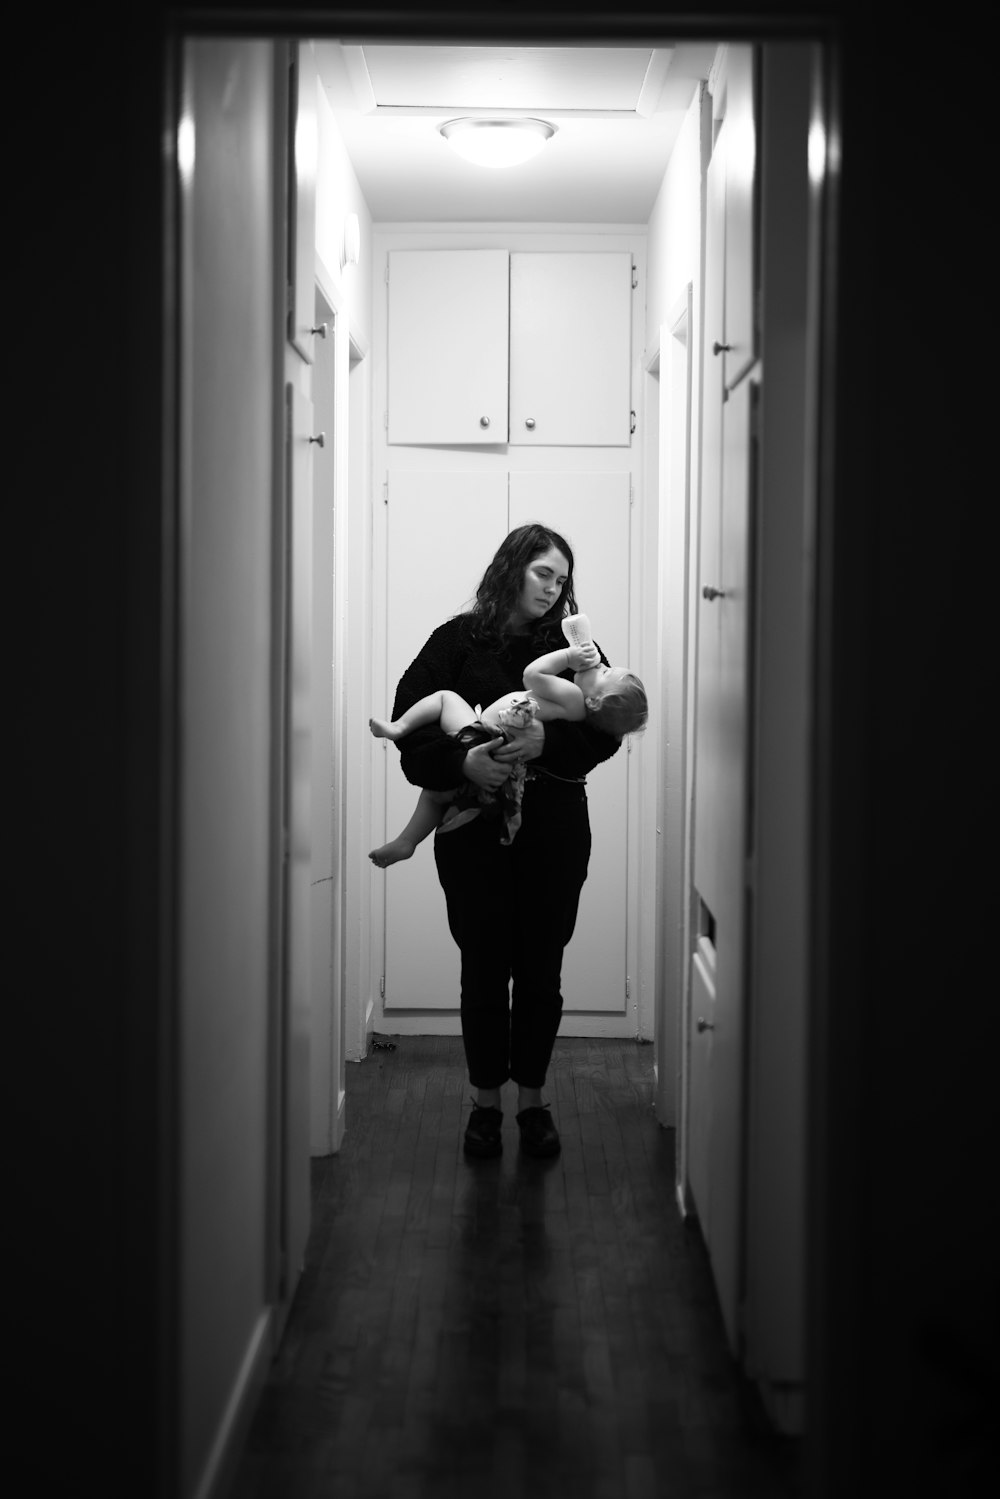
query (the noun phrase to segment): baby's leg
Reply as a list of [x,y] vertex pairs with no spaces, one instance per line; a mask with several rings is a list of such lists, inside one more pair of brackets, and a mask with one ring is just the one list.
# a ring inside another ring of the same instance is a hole
[[369,857],[376,866],[383,868],[412,856],[417,846],[438,826],[445,808],[454,796],[454,792],[436,793],[425,789],[420,792],[414,812],[401,833],[394,839],[369,853]]
[[439,690],[417,701],[396,720],[392,721],[370,718],[369,723],[372,735],[396,741],[414,729],[439,722],[444,733],[453,733],[475,719],[475,712],[458,694],[448,690]]
[[443,692],[439,691],[430,694],[417,701],[396,720],[383,720],[371,717],[369,723],[372,734],[376,737],[383,737],[395,741],[416,728],[427,726],[438,721],[441,717]]

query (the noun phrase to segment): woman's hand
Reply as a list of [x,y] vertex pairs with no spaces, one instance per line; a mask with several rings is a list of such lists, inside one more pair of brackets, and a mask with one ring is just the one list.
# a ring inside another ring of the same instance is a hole
[[463,774],[475,785],[485,790],[496,791],[506,780],[511,773],[510,756],[507,757],[509,763],[499,763],[493,756],[492,752],[505,746],[501,736],[484,743],[473,747],[467,752],[462,766]]
[[495,762],[508,767],[515,761],[529,761],[541,755],[545,746],[545,726],[535,718],[526,725],[514,733],[509,741],[495,752]]

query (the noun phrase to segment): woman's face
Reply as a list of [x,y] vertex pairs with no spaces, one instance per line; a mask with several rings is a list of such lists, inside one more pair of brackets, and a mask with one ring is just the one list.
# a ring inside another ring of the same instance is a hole
[[533,559],[527,566],[519,596],[510,620],[511,628],[521,628],[542,618],[557,601],[569,577],[569,563],[563,553],[553,546]]

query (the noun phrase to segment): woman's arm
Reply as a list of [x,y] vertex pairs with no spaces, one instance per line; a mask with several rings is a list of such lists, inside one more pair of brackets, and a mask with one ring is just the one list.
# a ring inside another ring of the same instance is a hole
[[[459,621],[451,619],[434,631],[399,681],[393,705],[392,717],[395,721],[418,700],[443,687],[450,687],[457,677],[462,655]],[[399,745],[403,774],[410,783],[432,791],[450,791],[462,784],[466,750],[442,731],[437,724],[412,731]]]
[[[494,790],[508,778],[511,766],[493,761],[491,751],[502,744],[500,738],[468,749],[435,725],[415,730],[398,743],[401,767],[407,780],[423,789],[444,792],[453,790],[469,781],[483,789]],[[434,632],[399,682],[393,708],[393,719],[397,718],[421,698],[442,687],[456,690],[466,651],[462,616],[448,621]]]

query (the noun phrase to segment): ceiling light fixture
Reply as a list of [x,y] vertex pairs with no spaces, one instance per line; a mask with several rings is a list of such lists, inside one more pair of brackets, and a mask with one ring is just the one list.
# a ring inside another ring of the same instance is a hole
[[531,118],[498,119],[466,117],[452,120],[439,127],[441,134],[462,157],[478,165],[500,168],[519,164],[538,154],[548,139],[555,133],[556,127],[542,120]]

